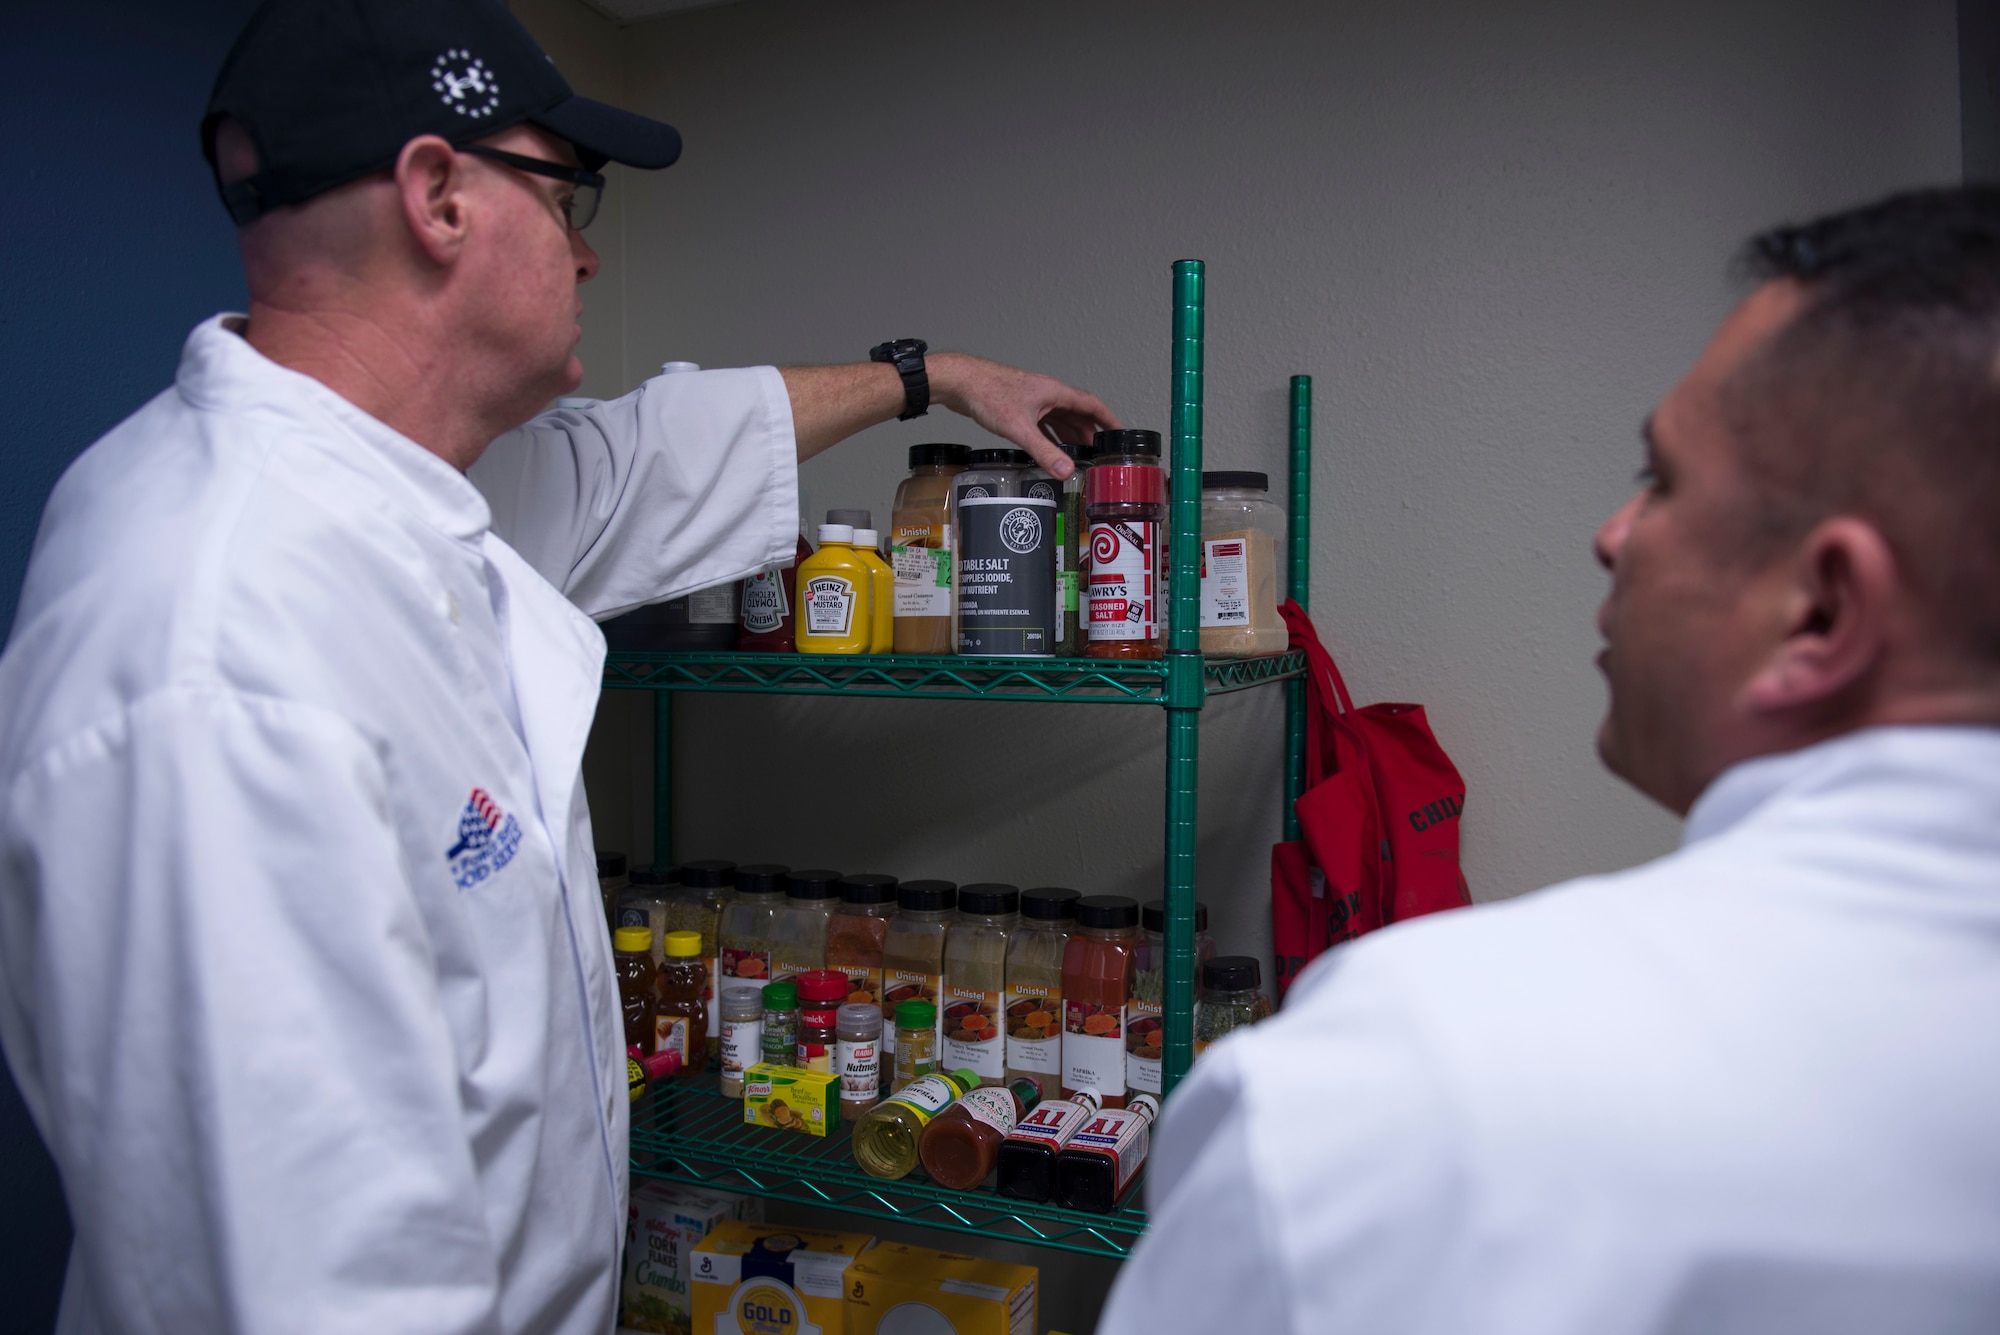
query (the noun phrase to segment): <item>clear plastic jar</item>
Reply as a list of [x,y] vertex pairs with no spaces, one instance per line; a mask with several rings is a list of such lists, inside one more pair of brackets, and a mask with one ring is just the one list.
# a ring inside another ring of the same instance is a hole
[[883,948],[890,921],[896,913],[897,878],[879,874],[848,875],[840,883],[841,901],[828,921],[825,958],[827,968],[845,972],[849,981],[848,1002],[880,1005],[882,993]]
[[1020,918],[1008,948],[1003,1019],[1006,1047],[1006,1083],[1026,1078],[1035,1082],[1046,1099],[1056,1098],[1061,1082],[1062,967],[1064,951],[1080,894],[1064,886],[1025,889],[1020,898]]
[[[897,890],[899,911],[885,932],[883,951],[883,986],[884,1045],[892,1050],[898,1041],[897,1007],[905,1001],[922,999],[931,1005],[934,1053],[947,928],[956,906],[957,885],[941,880],[904,880]],[[892,1083],[891,1093],[902,1086]]]
[[[1164,1038],[1165,908],[1163,899],[1144,903],[1141,914],[1142,942],[1134,961],[1133,991],[1128,1026],[1127,1082],[1134,1093],[1161,1094],[1161,1063]],[[1208,933],[1207,905],[1197,902],[1195,909],[1195,974],[1197,996],[1204,963],[1213,955],[1213,942]]]
[[1008,948],[1018,920],[1019,887],[995,883],[963,885],[958,891],[958,914],[952,921],[946,943],[943,985],[943,1045],[940,1062],[946,1070],[970,1069],[978,1075],[980,1086],[1003,1086],[1005,1074],[1005,1038],[1001,1024]]
[[770,976],[774,981],[824,967],[828,920],[840,901],[840,873],[833,870],[796,870],[785,877],[786,898],[775,919]]
[[[722,982],[739,979],[762,984],[769,981],[777,911],[785,904],[784,879],[790,869],[778,864],[752,864],[733,869],[733,892],[721,911],[718,927],[719,977]],[[683,865],[682,878],[687,881],[698,864]]]
[[890,533],[892,567],[895,573],[894,649],[897,654],[946,654],[954,652],[949,555],[952,544],[950,521],[950,484],[967,466],[970,451],[958,444],[928,443],[909,447],[910,476],[899,485],[895,495]]
[[1261,1021],[1273,1012],[1261,989],[1261,973],[1258,959],[1245,956],[1229,956],[1210,959],[1201,969],[1202,995],[1196,1006],[1193,1053],[1198,1059],[1208,1047],[1229,1033]]
[[664,936],[667,931],[676,929],[668,924],[667,906],[676,889],[674,873],[634,867],[628,871],[629,886],[618,895],[616,927],[646,926],[653,934],[655,965],[664,964]]
[[1289,634],[1277,607],[1284,597],[1283,558],[1287,541],[1287,518],[1283,507],[1269,497],[1268,475],[1256,472],[1204,472],[1201,505],[1201,649],[1209,657],[1237,657],[1281,653],[1288,648]]

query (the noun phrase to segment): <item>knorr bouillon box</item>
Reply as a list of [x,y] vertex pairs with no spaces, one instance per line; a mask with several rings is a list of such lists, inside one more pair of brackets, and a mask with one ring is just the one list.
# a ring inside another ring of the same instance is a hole
[[693,1250],[693,1335],[843,1335],[845,1324],[843,1292],[847,1269],[872,1240],[870,1236],[731,1221],[721,1224]]
[[881,1243],[864,1252],[847,1274],[847,1335],[1033,1335],[1037,1328],[1038,1272],[1035,1268],[900,1244]]

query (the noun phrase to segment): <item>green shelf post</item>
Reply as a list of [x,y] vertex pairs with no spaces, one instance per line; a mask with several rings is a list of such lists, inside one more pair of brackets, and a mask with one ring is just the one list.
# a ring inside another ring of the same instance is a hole
[[653,694],[654,738],[654,799],[653,866],[662,871],[673,864],[672,831],[672,714],[674,691],[662,690]]
[[[1294,375],[1290,382],[1290,412],[1287,579],[1287,596],[1303,609],[1308,607],[1312,389],[1310,375]],[[1294,841],[1303,837],[1294,806],[1305,789],[1305,726],[1306,690],[1303,678],[1295,678],[1286,684],[1286,759],[1282,824],[1284,840]]]
[[1197,764],[1200,712],[1205,692],[1199,628],[1199,564],[1204,348],[1204,264],[1196,259],[1174,263],[1171,395],[1172,484],[1170,510],[1171,597],[1167,640],[1167,710],[1164,899],[1166,952],[1163,1006],[1162,1094],[1169,1095],[1191,1065],[1193,1052],[1194,937],[1197,831]]

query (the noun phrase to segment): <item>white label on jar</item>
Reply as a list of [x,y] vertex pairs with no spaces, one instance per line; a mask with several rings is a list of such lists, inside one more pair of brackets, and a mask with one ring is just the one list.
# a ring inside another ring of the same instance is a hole
[[1116,1166],[1113,1200],[1119,1197],[1148,1154],[1152,1116],[1157,1110],[1151,1099],[1146,1099],[1146,1103],[1121,1110],[1104,1110],[1090,1118],[1070,1139],[1066,1148],[1098,1150],[1109,1155]]
[[1005,1016],[1007,1063],[1009,1069],[1049,1075],[1061,1075],[1061,1004],[1058,988],[1015,983],[1009,986],[1006,993]]
[[799,595],[803,606],[806,633],[811,635],[844,636],[850,633],[856,596],[854,582],[845,576],[827,574],[814,576],[806,581]]
[[1240,538],[1204,542],[1200,582],[1201,611],[1199,624],[1203,627],[1248,627],[1251,621],[1246,548],[1247,544]]
[[958,1098],[958,1087],[944,1075],[931,1074],[916,1080],[895,1093],[889,1101],[905,1104],[917,1112],[921,1121],[927,1122]]
[[1000,1079],[1004,1072],[1004,1045],[998,1023],[1000,993],[954,987],[947,979],[944,990],[944,1068],[949,1070],[970,1069],[984,1079]]
[[724,1074],[740,1078],[743,1072],[762,1059],[761,1046],[762,1024],[760,1020],[722,1021],[720,1036],[720,1052]]
[[1092,641],[1133,640],[1148,641],[1156,638],[1155,554],[1158,525],[1151,521],[1094,522],[1091,527],[1091,562],[1088,589],[1088,638]]
[[1095,1106],[1078,1100],[1056,1100],[1039,1103],[1011,1132],[1012,1139],[1043,1145],[1052,1150],[1060,1150],[1095,1110]]
[[[1092,1006],[1070,999],[1065,1002],[1065,1030],[1062,1043],[1063,1087],[1070,1089],[1092,1088],[1105,1098],[1123,1095],[1126,1090],[1125,1010],[1121,1007],[1115,1010]],[[1099,1022],[1109,1019],[1109,1026]]]
[[1004,1136],[1013,1130],[1016,1122],[1013,1094],[1008,1089],[993,1087],[982,1087],[967,1092],[959,1101],[971,1117],[997,1130]]
[[1160,1004],[1135,1000],[1130,1004],[1127,1031],[1127,1081],[1129,1089],[1158,1095],[1161,1088],[1161,1054],[1163,1042],[1162,1008]]
[[692,1054],[689,1049],[690,1040],[688,1018],[683,1016],[656,1015],[655,1052],[678,1051],[682,1059],[682,1068],[685,1069],[692,1064]]
[[892,548],[891,559],[895,574],[894,615],[898,617],[948,617],[951,613],[951,553],[948,549],[899,545]]
[[871,1100],[877,1097],[880,1084],[880,1042],[876,1039],[858,1040],[836,1039],[836,1068],[840,1076],[841,1097],[850,1101]]
[[689,625],[721,625],[736,624],[738,620],[737,585],[733,582],[696,591],[690,594],[687,600]]
[[784,571],[787,567],[762,571],[742,581],[740,626],[746,632],[763,634],[778,631],[790,610],[785,591]]

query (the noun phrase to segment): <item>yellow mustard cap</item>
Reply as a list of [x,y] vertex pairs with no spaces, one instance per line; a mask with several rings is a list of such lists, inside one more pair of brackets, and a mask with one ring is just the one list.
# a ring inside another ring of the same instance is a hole
[[652,931],[648,926],[618,927],[614,934],[614,947],[618,952],[633,953],[650,952],[652,945]]
[[665,955],[672,957],[698,957],[701,953],[701,936],[699,932],[691,930],[668,931],[664,936]]

